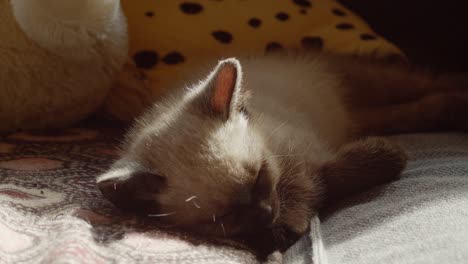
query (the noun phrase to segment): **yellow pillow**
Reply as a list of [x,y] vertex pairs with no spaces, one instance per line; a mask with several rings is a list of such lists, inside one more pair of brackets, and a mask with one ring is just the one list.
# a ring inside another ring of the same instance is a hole
[[363,56],[370,56],[379,58],[401,54],[398,48],[373,32],[365,22],[334,0],[309,1],[305,0],[193,0],[189,1],[171,0],[157,0],[149,1],[121,0],[128,21],[130,38],[130,56],[132,61],[121,76],[107,103],[108,111],[120,119],[127,120],[140,112],[143,106],[167,92],[165,88],[180,74],[197,62],[198,57],[217,55],[221,57],[234,56],[239,52],[262,53],[269,49],[282,48],[317,48],[330,52]]

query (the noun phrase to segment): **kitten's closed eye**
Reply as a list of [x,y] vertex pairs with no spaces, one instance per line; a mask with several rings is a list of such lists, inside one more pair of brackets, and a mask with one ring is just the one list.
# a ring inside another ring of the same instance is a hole
[[253,189],[252,194],[255,200],[260,201],[269,197],[273,188],[271,178],[268,174],[268,170],[266,161],[263,161],[261,166],[258,172],[256,177],[256,181]]
[[243,227],[242,233],[252,233],[258,231],[258,228],[263,228],[273,226],[279,214],[279,201],[276,196],[275,187],[271,176],[269,173],[268,165],[265,160],[258,171],[254,184],[250,190],[249,188],[249,195],[250,199],[247,201],[241,199],[238,203],[231,206],[230,210],[225,213],[221,218],[228,222],[232,222],[233,225],[237,224]]

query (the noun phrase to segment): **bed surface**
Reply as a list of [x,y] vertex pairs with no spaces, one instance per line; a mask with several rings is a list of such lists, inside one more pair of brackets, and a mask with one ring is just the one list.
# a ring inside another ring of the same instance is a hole
[[256,263],[255,259],[250,253],[225,247],[189,243],[179,236],[160,232],[151,225],[123,216],[108,202],[102,197],[95,183],[95,177],[106,169],[116,157],[116,138],[120,137],[121,132],[112,129],[86,125],[87,126],[46,133],[19,133],[0,136],[0,263],[186,263]]
[[[105,170],[117,156],[115,145],[122,132],[111,128],[87,124],[76,128],[44,133],[25,133],[5,134],[0,137],[0,263],[201,263],[256,263],[254,256],[247,252],[227,247],[187,242],[183,237],[159,231],[152,226],[123,216],[108,202],[103,199],[95,184],[95,176]],[[468,261],[468,135],[456,134],[414,134],[391,138],[402,144],[409,153],[410,161],[402,179],[394,183],[347,200],[330,208],[321,214],[321,224],[314,223],[312,235],[306,236],[283,257],[283,263],[321,263],[461,263]]]

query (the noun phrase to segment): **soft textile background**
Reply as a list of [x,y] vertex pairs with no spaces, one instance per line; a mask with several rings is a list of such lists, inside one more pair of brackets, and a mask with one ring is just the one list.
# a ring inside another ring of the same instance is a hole
[[[177,235],[159,231],[146,223],[123,217],[101,196],[95,184],[95,176],[105,170],[116,157],[114,138],[121,136],[121,131],[89,126],[45,133],[21,133],[0,135],[0,263],[172,263],[257,263],[251,253],[227,247],[209,245],[198,241],[194,244]],[[313,221],[311,236],[306,236],[283,257],[284,263],[297,264],[311,263],[315,259],[315,264],[338,263],[444,263],[451,264],[468,262],[468,148],[468,135],[456,134],[415,134],[391,138],[403,145],[410,155],[410,162],[401,180],[345,201],[322,216],[322,224]]]
[[399,264],[414,263],[440,263],[449,264],[468,263],[468,134],[415,134],[396,137],[392,138],[403,145],[408,153],[410,160],[401,180],[386,186],[348,200],[323,219],[321,225],[325,256],[329,258],[327,263],[323,258],[316,264],[333,263],[354,263],[358,264],[391,263]]
[[121,216],[101,195],[95,184],[95,177],[106,169],[116,157],[114,138],[120,135],[119,131],[88,126],[46,133],[21,133],[0,135],[0,263],[165,263],[256,263],[255,258],[250,253],[225,247],[190,243],[178,236],[158,231],[154,226]]

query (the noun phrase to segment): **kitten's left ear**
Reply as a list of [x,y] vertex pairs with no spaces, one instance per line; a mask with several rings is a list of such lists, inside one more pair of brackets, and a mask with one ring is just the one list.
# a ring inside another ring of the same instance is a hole
[[204,91],[203,92],[203,104],[211,114],[227,119],[232,115],[242,110],[245,98],[242,86],[242,70],[240,62],[234,58],[224,60],[220,61],[209,77]]
[[123,167],[111,168],[109,171],[97,177],[97,184],[103,196],[113,203],[117,207],[123,210],[139,214],[145,214],[158,212],[159,208],[159,204],[154,197],[161,193],[167,188],[167,182],[166,178],[153,173],[133,168],[130,166],[125,166]]

